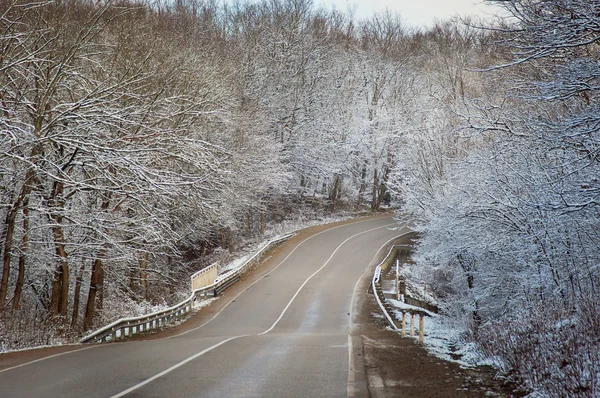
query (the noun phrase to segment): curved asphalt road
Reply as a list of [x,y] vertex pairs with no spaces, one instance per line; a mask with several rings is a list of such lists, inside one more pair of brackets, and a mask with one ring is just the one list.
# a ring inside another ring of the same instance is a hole
[[360,358],[360,339],[356,334],[351,315],[359,280],[367,268],[381,256],[380,249],[393,238],[410,231],[405,228],[399,230],[390,216],[359,221],[325,230],[294,246],[285,247],[276,254],[277,267],[237,297],[213,319],[201,327],[167,339],[96,345],[22,366],[0,370],[0,397],[7,397],[255,397],[339,397],[368,395]]

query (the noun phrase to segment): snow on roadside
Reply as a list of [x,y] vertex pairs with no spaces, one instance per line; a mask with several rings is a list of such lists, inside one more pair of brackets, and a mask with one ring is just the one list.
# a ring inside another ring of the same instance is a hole
[[205,298],[199,301],[194,304],[194,310],[199,310],[211,304],[215,301],[219,299],[219,296],[215,297],[209,298]]
[[[430,312],[422,308],[409,305],[400,301],[387,298],[386,300],[392,307],[392,315],[398,320],[402,320],[402,312],[413,309],[417,309],[429,315],[424,318],[424,346],[428,352],[439,358],[457,363],[463,367],[470,368],[482,365],[490,365],[489,361],[485,360],[474,343],[465,342],[463,337],[464,331],[452,323],[449,319],[441,315]],[[415,328],[418,328],[418,321],[415,321]],[[418,339],[418,332],[414,338]],[[407,320],[407,329],[410,323]]]
[[[251,257],[250,253],[246,254],[241,257],[237,258],[221,268],[220,270],[220,274],[224,274],[228,272],[234,270],[238,268],[246,261]],[[263,245],[260,246],[262,247],[267,242],[269,241],[265,241]],[[258,248],[257,251],[259,250]]]
[[401,311],[397,311],[395,312],[400,314],[400,318],[396,318],[401,320],[401,315],[402,311],[401,310],[416,310],[421,311],[427,314],[432,317],[434,317],[438,315],[420,307],[415,306],[407,304],[401,301],[396,300],[394,299],[386,298],[387,303],[388,302],[394,307],[400,310]]

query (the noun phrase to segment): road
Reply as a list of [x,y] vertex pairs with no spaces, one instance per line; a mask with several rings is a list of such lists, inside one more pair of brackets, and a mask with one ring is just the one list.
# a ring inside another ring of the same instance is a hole
[[228,301],[217,314],[198,327],[161,339],[87,346],[77,350],[16,367],[2,369],[2,355],[0,362],[0,397],[6,397],[239,397],[331,397],[364,396],[368,395],[361,357],[360,341],[352,314],[365,292],[357,293],[360,279],[369,275],[364,271],[383,255],[381,248],[393,238],[406,233],[408,229],[389,229],[397,226],[391,217],[365,219],[329,228],[302,240],[297,238],[282,246],[270,259],[271,267],[235,296],[220,298]]

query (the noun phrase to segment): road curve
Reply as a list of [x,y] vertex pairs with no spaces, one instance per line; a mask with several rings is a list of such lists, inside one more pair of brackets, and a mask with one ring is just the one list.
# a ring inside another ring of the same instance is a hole
[[5,397],[221,397],[341,397],[366,395],[367,390],[362,372],[352,316],[358,281],[369,265],[376,261],[382,247],[393,238],[408,232],[406,228],[398,229],[391,216],[356,221],[327,229],[295,245],[279,249],[273,259],[278,265],[237,297],[211,320],[199,328],[164,339],[95,345],[18,367],[0,370],[0,396]]

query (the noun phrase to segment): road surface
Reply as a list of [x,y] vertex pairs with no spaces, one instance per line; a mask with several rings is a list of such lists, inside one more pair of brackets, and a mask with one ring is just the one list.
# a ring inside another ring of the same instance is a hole
[[303,240],[295,239],[277,250],[270,262],[274,265],[238,295],[226,298],[230,303],[199,327],[161,339],[85,346],[81,349],[14,367],[3,367],[0,355],[0,397],[242,397],[331,397],[364,396],[368,394],[360,352],[360,342],[351,312],[364,294],[356,294],[359,278],[368,276],[364,271],[383,254],[381,249],[392,239],[410,230],[398,228],[391,217],[378,217],[345,224],[326,229]]

